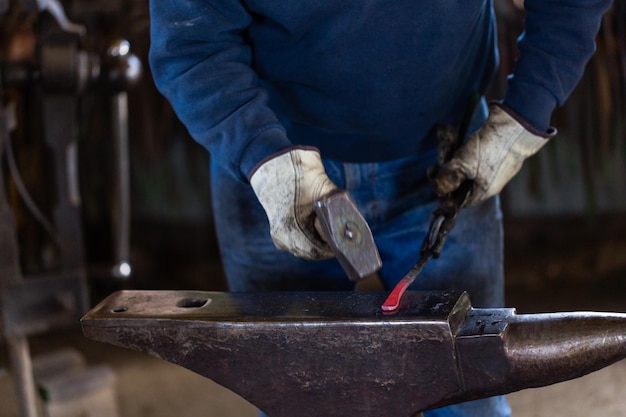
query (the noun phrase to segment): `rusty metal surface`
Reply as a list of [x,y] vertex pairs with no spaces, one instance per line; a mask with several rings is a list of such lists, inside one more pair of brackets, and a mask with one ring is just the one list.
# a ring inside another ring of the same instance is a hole
[[370,292],[292,293],[220,293],[189,291],[123,291],[111,295],[81,319],[83,331],[88,338],[145,352],[192,370],[234,391],[273,417],[354,416],[411,416],[418,412],[454,403],[546,385],[580,376],[619,360],[626,355],[626,315],[615,313],[562,313],[517,315],[514,309],[473,309],[467,295],[444,292],[406,292],[400,309],[393,315],[384,315],[379,308],[387,293]]

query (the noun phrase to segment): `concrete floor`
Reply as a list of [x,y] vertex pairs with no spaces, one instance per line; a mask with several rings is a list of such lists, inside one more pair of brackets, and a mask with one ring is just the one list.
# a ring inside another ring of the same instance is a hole
[[[626,312],[626,234],[622,222],[602,225],[598,234],[598,226],[573,229],[566,224],[561,226],[561,234],[548,229],[559,225],[535,227],[523,224],[516,224],[509,228],[507,258],[507,305],[518,309],[520,313],[555,311],[589,310]],[[66,331],[31,338],[33,356],[70,346],[81,351],[89,364],[106,364],[114,370],[116,377],[115,389],[120,417],[170,417],[174,416],[233,417],[256,417],[256,409],[238,396],[214,383],[185,369],[144,354],[91,341],[82,337],[77,328]],[[626,384],[626,361],[622,361],[587,376],[548,387],[525,390],[508,396],[515,417],[626,417],[626,401],[623,388]],[[0,370],[0,417],[19,417],[10,374]],[[0,345],[0,369],[7,369],[6,353]]]

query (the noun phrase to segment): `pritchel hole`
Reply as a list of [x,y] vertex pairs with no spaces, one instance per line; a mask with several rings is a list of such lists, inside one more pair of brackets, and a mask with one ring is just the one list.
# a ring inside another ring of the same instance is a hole
[[125,307],[119,307],[121,308],[116,308],[111,311],[114,313],[122,313],[127,311],[127,308]]
[[175,305],[180,308],[199,308],[203,306],[207,303],[208,299],[182,299]]

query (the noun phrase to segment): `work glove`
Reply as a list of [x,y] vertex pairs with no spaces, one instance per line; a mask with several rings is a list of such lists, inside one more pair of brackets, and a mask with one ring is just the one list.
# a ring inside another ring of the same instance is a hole
[[551,128],[546,132],[539,132],[524,121],[509,108],[498,104],[492,104],[490,108],[490,114],[484,125],[476,132],[455,152],[450,160],[438,168],[431,177],[431,181],[438,195],[443,196],[456,190],[466,180],[473,180],[472,187],[464,206],[476,205],[499,193],[503,188],[519,171],[525,159],[533,155],[547,143],[548,139],[556,134],[556,130]]
[[316,230],[315,223],[314,202],[322,196],[337,188],[327,176],[318,151],[310,148],[300,149],[293,149],[279,154],[264,162],[251,174],[250,183],[269,220],[271,237],[276,247],[289,252],[303,259],[312,260],[330,259],[335,255]]

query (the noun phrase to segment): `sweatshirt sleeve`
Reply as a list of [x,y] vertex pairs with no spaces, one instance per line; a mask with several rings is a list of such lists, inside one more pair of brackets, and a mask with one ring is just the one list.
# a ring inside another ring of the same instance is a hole
[[177,115],[194,139],[208,149],[214,162],[223,166],[243,182],[254,165],[265,157],[291,145],[275,115],[267,106],[267,94],[259,85],[257,76],[251,67],[252,51],[244,39],[245,30],[251,23],[251,17],[239,0],[150,0],[151,24],[151,43],[149,59],[152,73],[157,88],[168,99]]
[[515,110],[537,129],[544,131],[548,128],[552,112],[566,100],[582,77],[586,65],[595,51],[595,39],[600,27],[602,16],[612,4],[612,0],[525,0],[526,15],[524,32],[518,40],[520,54],[509,82],[509,88],[505,97],[505,103]]

